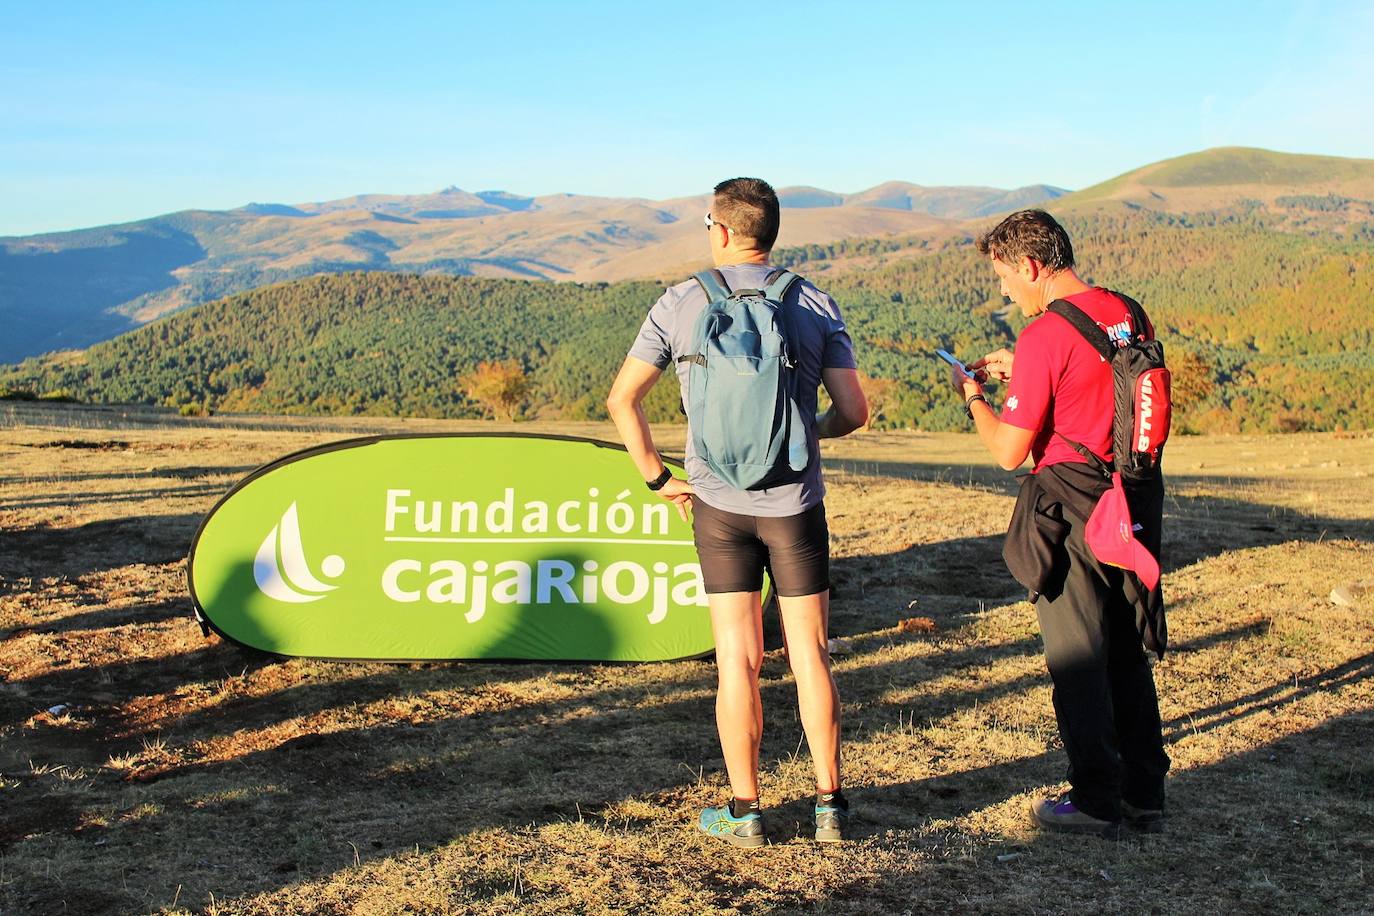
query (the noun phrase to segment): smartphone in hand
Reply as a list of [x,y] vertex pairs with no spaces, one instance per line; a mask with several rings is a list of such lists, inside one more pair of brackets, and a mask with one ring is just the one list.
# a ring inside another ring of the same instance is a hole
[[947,351],[943,349],[938,349],[935,351],[937,356],[949,364],[959,368],[963,373],[971,378],[975,378],[975,373],[967,368],[963,363]]

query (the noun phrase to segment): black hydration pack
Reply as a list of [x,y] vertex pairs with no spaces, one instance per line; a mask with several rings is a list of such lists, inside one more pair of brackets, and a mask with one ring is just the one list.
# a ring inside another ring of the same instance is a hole
[[1112,437],[1113,461],[1109,463],[1079,443],[1065,439],[1094,466],[1119,472],[1128,488],[1132,481],[1159,476],[1163,448],[1169,435],[1171,419],[1170,373],[1165,365],[1163,345],[1146,331],[1148,324],[1142,308],[1135,300],[1118,293],[1111,293],[1126,305],[1130,315],[1131,333],[1123,332],[1114,340],[1087,314],[1067,300],[1059,299],[1051,303],[1048,310],[1067,320],[1112,367],[1114,386],[1114,413]]

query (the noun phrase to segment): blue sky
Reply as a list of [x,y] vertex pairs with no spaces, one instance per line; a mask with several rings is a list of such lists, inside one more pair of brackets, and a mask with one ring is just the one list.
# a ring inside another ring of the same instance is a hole
[[0,236],[123,222],[185,208],[231,208],[251,201],[300,202],[367,193],[420,193],[451,185],[534,194],[558,192],[661,198],[699,193],[724,176],[755,173],[781,186],[806,183],[846,193],[887,180],[1010,187],[1037,182],[1080,188],[1146,163],[1212,146],[1233,145],[1374,158],[1374,57],[1366,45],[1374,29],[1374,3],[794,3],[753,5],[547,2],[435,3],[15,3],[0,5]]

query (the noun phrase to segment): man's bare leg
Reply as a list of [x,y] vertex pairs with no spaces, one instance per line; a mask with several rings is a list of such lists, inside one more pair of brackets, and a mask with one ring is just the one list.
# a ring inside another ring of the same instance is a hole
[[708,595],[718,670],[718,689],[716,703],[717,725],[728,776],[734,797],[742,799],[758,799],[759,793],[757,772],[763,717],[758,681],[763,652],[762,622],[759,592],[734,592]]
[[829,591],[798,597],[779,597],[779,606],[789,661],[796,682],[800,717],[812,756],[818,791],[829,792],[840,788],[840,748],[839,697],[831,672],[828,648],[828,611]]

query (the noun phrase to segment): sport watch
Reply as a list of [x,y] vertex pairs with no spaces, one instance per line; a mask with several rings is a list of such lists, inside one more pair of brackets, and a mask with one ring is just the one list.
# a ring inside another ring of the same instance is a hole
[[660,491],[673,476],[671,471],[666,465],[661,474],[655,479],[651,481],[646,481],[646,485],[650,491]]

